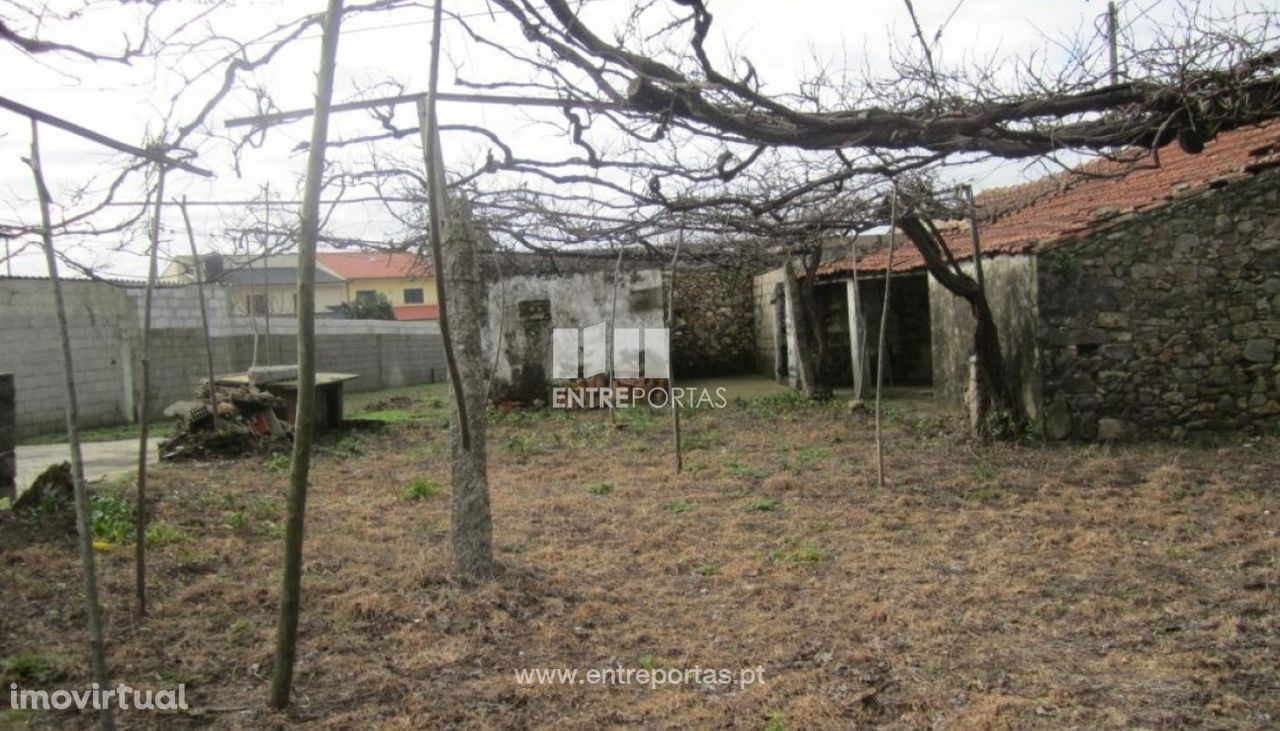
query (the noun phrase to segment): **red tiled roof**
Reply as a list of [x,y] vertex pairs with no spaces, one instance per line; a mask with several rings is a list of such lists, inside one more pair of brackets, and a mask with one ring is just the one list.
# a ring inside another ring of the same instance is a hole
[[[991,190],[977,196],[982,254],[1010,254],[1056,247],[1090,235],[1119,217],[1158,209],[1175,201],[1280,164],[1280,122],[1272,122],[1258,127],[1244,128],[1221,134],[1198,155],[1187,154],[1174,144],[1159,151],[1158,161],[1149,153],[1125,163],[1106,159],[1093,161],[1072,172],[1055,175],[1020,186]],[[957,258],[970,258],[972,246],[967,224],[941,227],[949,248]],[[923,267],[923,260],[913,245],[900,236],[893,259],[893,271],[908,271]],[[882,249],[860,258],[858,272],[885,271],[888,253]],[[832,275],[851,271],[848,257],[821,265],[818,275]]]
[[398,321],[439,320],[439,309],[438,305],[402,305],[393,307],[395,318]]
[[413,254],[364,251],[350,252],[317,252],[317,261],[344,279],[397,278],[423,278],[432,276],[432,268],[429,262],[420,259]]

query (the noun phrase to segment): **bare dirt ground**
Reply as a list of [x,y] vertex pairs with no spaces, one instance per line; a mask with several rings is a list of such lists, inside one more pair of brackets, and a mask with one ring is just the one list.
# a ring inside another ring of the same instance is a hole
[[[387,428],[331,436],[316,461],[309,511],[297,701],[288,715],[265,711],[279,578],[280,528],[287,469],[280,458],[159,467],[152,481],[157,516],[175,528],[151,551],[152,616],[133,617],[131,550],[122,544],[99,554],[112,677],[141,688],[187,684],[188,714],[123,714],[127,728],[525,729],[682,728],[787,729],[1263,729],[1280,723],[1280,439],[1233,437],[1215,444],[1125,446],[972,445],[947,420],[913,407],[894,406],[887,422],[890,486],[877,489],[870,422],[838,405],[817,408],[777,395],[686,416],[686,474],[673,475],[668,413],[624,412],[615,426],[604,413],[522,412],[495,415],[489,443],[499,579],[475,588],[449,574],[447,441],[440,389],[387,395],[361,407]],[[82,607],[70,522],[18,520],[0,521],[0,645],[6,687],[87,686]],[[518,685],[515,668],[764,668],[764,682],[742,689],[732,685]],[[0,728],[91,728],[91,715],[12,711],[0,713]]]

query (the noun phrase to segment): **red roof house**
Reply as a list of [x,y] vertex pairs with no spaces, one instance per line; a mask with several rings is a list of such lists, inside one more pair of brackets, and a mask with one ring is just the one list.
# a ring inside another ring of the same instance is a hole
[[317,264],[346,281],[346,301],[385,297],[391,304],[397,320],[419,320],[438,319],[437,294],[434,273],[429,261],[410,253],[401,252],[355,251],[317,252]]

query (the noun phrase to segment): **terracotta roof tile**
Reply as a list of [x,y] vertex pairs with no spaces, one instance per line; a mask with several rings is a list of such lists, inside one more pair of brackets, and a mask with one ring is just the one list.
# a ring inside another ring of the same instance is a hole
[[351,251],[349,252],[318,252],[316,256],[319,263],[345,279],[398,278],[420,278],[432,276],[432,268],[429,263],[409,253],[393,253],[369,251]]
[[[1160,150],[1157,158],[1148,153],[1129,162],[1095,160],[1070,173],[1059,174],[1016,187],[987,191],[976,197],[980,218],[981,246],[984,254],[1008,254],[1055,247],[1084,237],[1134,212],[1145,213],[1267,168],[1280,166],[1280,122],[1222,133],[1198,155],[1187,154],[1175,145]],[[972,252],[967,225],[951,224],[942,229],[948,245],[957,258],[969,258]],[[923,259],[911,243],[900,238],[893,262],[893,271],[908,271],[923,267]],[[858,272],[884,271],[888,259],[884,250],[860,258]],[[819,276],[850,272],[848,257],[821,265]]]

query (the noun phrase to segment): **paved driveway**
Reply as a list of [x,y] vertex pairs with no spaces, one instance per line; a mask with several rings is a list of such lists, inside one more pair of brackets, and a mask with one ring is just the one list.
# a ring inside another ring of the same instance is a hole
[[[83,443],[82,450],[85,466],[85,477],[88,482],[110,479],[137,469],[138,440],[125,440]],[[70,460],[69,444],[54,444],[49,445],[17,446],[16,451],[18,492],[24,492],[38,475],[51,465]],[[157,445],[162,439],[152,437],[150,441],[149,455],[151,464],[157,461]]]

